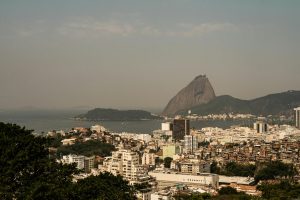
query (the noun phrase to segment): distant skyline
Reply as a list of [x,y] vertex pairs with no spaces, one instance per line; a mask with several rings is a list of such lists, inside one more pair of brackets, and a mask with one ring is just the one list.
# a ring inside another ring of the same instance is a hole
[[85,0],[55,0],[47,1],[31,0],[23,1],[0,1],[0,109],[23,108],[72,108],[76,107],[133,108],[163,108],[174,95],[200,74],[207,74],[217,96],[227,94],[243,99],[252,99],[269,94],[292,90],[300,90],[300,1],[292,0],[253,0],[249,1],[233,0],[155,0],[148,1],[134,0]]

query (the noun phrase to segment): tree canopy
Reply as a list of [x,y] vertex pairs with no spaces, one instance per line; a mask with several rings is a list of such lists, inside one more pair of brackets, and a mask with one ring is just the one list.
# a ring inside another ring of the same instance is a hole
[[108,200],[112,199],[119,200],[133,200],[136,198],[135,195],[134,187],[130,186],[126,180],[125,182],[121,176],[113,176],[112,174],[108,173],[104,173],[97,176],[91,176],[87,178],[78,181],[74,188],[75,193],[74,197],[79,200],[94,199]]
[[111,144],[104,143],[100,141],[94,140],[88,140],[90,141],[82,142],[77,142],[73,145],[63,146],[58,147],[58,149],[57,154],[60,155],[74,154],[78,154],[86,156],[98,155],[103,156],[109,156],[114,149],[115,151],[115,147]]
[[172,160],[174,160],[170,157],[166,157],[165,159],[164,157],[164,167],[166,168],[170,168]]
[[265,199],[299,199],[300,197],[300,185],[298,184],[291,184],[290,182],[286,181],[281,181],[280,183],[276,184],[268,184],[264,183],[261,185],[257,186],[257,189],[261,191],[262,191],[262,198]]
[[235,162],[228,162],[226,165],[224,170],[220,172],[222,173],[221,174],[229,176],[244,176],[242,177],[254,176],[255,170],[256,170],[256,166],[251,164],[239,164]]
[[297,174],[297,173],[293,165],[294,164],[286,164],[280,161],[270,161],[272,162],[262,163],[260,167],[260,168],[256,174],[255,177],[255,181],[258,182],[261,180],[270,180],[278,178],[282,178],[282,177],[287,178],[291,178],[295,175]]
[[0,122],[0,200],[25,199],[33,200],[38,199],[52,200],[77,199],[111,199],[110,197],[119,197],[117,199],[135,199],[134,195],[134,188],[130,186],[120,177],[116,177],[110,174],[101,174],[98,176],[93,176],[77,182],[73,182],[73,175],[78,173],[74,165],[63,165],[50,158],[48,153],[49,141],[47,138],[35,137],[31,134],[31,131],[13,124],[5,124]]

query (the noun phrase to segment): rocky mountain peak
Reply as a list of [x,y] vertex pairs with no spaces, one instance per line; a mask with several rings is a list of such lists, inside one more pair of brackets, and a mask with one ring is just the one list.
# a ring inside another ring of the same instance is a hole
[[179,111],[188,109],[192,107],[207,103],[215,98],[215,92],[206,75],[199,75],[191,82],[184,88],[177,93],[169,102],[163,112],[162,115],[167,116],[171,116],[175,115]]

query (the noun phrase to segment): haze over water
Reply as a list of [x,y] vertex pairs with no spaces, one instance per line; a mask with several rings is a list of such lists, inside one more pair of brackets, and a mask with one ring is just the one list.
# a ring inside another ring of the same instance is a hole
[[[137,121],[101,121],[97,122],[85,121],[79,121],[71,119],[73,117],[83,112],[78,111],[71,111],[66,110],[62,111],[0,111],[0,121],[6,122],[15,123],[21,126],[25,126],[27,129],[31,129],[38,133],[51,131],[52,130],[62,130],[67,131],[75,127],[89,127],[92,125],[98,124],[102,125],[106,128],[113,132],[122,132],[145,133],[152,133],[153,130],[161,129],[161,120]],[[191,127],[198,129],[209,126],[217,127],[226,128],[232,125],[241,124],[247,124],[247,122],[241,121],[191,121]]]

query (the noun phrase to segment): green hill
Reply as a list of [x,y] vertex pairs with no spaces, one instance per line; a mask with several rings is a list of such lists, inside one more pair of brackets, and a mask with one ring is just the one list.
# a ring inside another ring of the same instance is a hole
[[257,115],[264,115],[262,116],[271,115],[291,115],[293,112],[293,108],[300,106],[300,91],[289,91],[281,93],[273,94],[251,100],[244,100],[238,99],[228,95],[219,96],[214,99],[208,103],[193,107],[189,109],[178,112],[178,114],[186,114],[188,110],[191,110],[193,114],[205,115],[210,114],[236,113],[247,113]]
[[95,120],[104,121],[102,120],[109,121],[124,121],[143,120],[150,120],[161,119],[161,117],[154,115],[147,111],[139,110],[124,110],[108,109],[100,108],[96,108],[94,109],[89,111],[85,114],[81,114],[81,115],[74,117],[84,120]]

